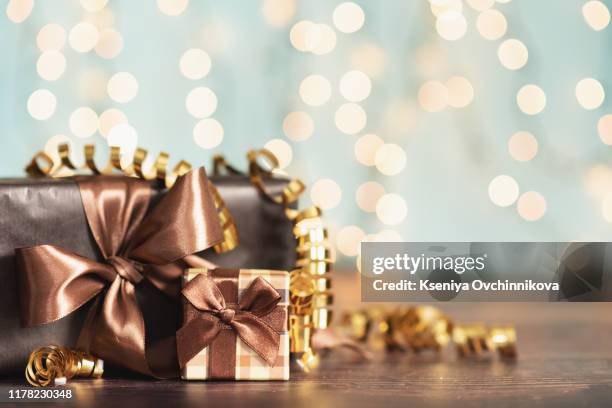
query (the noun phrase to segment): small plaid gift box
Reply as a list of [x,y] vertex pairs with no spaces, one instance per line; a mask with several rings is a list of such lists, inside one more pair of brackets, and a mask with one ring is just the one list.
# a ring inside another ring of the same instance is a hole
[[289,288],[289,277],[286,271],[211,268],[188,269],[185,273],[182,293],[184,304],[184,323],[177,333],[177,348],[183,379],[192,380],[216,379],[255,380],[289,380],[288,292]]

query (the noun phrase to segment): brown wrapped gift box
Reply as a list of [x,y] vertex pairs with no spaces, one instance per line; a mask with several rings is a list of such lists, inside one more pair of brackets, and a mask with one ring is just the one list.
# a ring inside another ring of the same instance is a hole
[[[92,259],[101,260],[98,248],[90,233],[83,209],[78,186],[71,179],[15,179],[0,181],[0,300],[0,375],[6,375],[22,373],[29,354],[34,348],[52,343],[68,346],[74,346],[88,308],[87,304],[74,313],[53,323],[31,328],[21,328],[19,321],[19,297],[14,258],[14,248],[44,244],[53,244]],[[246,176],[222,176],[209,178],[217,188],[235,220],[240,240],[238,248],[223,254],[216,254],[211,249],[200,255],[211,261],[228,268],[291,269],[295,261],[295,242],[292,231],[292,223],[285,216],[283,207],[263,197]],[[138,287],[137,296],[143,312],[147,330],[146,337],[149,342],[173,335],[181,323],[181,305],[179,299],[171,299],[160,293],[144,280]],[[269,179],[266,184],[274,192],[280,192],[288,181],[280,179]]]

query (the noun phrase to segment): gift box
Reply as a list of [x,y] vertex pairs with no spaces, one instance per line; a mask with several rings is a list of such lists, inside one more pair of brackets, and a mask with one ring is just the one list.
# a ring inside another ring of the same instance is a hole
[[184,324],[177,333],[177,349],[183,380],[289,380],[289,334],[288,330],[289,276],[287,272],[271,270],[226,269],[210,269],[187,269],[184,278],[183,298],[184,306]]
[[[46,324],[25,328],[20,325],[20,305],[25,301],[19,291],[19,277],[16,270],[15,248],[51,244],[93,261],[103,263],[104,257],[91,231],[82,203],[80,190],[76,179],[27,178],[23,179],[0,180],[0,245],[0,278],[3,283],[0,287],[0,375],[21,373],[30,352],[37,347],[50,344],[58,344],[70,347],[75,346],[87,315],[96,300],[86,301],[80,308],[60,319]],[[210,249],[198,254],[206,259],[223,266],[284,269],[291,267],[295,261],[295,241],[291,231],[292,225],[285,215],[283,207],[266,199],[250,182],[248,176],[222,176],[211,178],[235,220],[241,245],[229,253],[219,254]],[[143,316],[147,345],[172,336],[181,324],[181,304],[179,298],[163,293],[146,278],[135,284],[136,297]],[[147,182],[151,185],[150,207],[154,208],[167,193],[154,182]],[[274,191],[281,191],[288,181],[280,179],[270,179],[267,186]],[[95,183],[99,176],[81,177]]]

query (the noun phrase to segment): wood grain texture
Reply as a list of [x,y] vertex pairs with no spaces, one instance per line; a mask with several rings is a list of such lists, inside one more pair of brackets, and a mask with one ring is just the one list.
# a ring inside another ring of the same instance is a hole
[[[454,406],[459,408],[478,407],[612,407],[612,304],[602,303],[582,304],[486,303],[435,304],[459,322],[479,321],[515,324],[517,328],[519,357],[513,364],[496,359],[458,360],[453,349],[449,348],[439,355],[431,353],[389,355],[385,358],[366,363],[351,363],[337,354],[328,357],[316,373],[306,374],[294,371],[290,382],[200,382],[158,381],[130,378],[74,381],[70,383],[77,396],[75,403],[81,406],[125,406],[228,407],[281,406],[322,408],[342,406],[405,407],[439,407]],[[349,307],[358,306],[351,282],[340,279],[336,283],[338,303]],[[0,384],[0,392],[5,393],[8,387],[24,387],[21,381],[3,380]]]

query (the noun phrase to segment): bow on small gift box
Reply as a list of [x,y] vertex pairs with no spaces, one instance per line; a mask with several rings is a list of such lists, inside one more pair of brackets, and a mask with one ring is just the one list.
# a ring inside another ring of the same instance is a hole
[[185,286],[182,291],[184,299],[184,325],[177,333],[177,348],[179,361],[185,379],[288,379],[289,370],[288,365],[287,293],[289,281],[287,272],[278,271],[223,269],[193,269],[187,270]]
[[20,281],[22,325],[30,326],[53,322],[71,313],[95,297],[76,346],[112,363],[152,376],[171,376],[172,367],[162,365],[167,356],[149,356],[145,352],[145,325],[135,292],[135,286],[145,279],[166,294],[177,296],[184,267],[175,262],[213,246],[223,240],[223,233],[204,169],[199,168],[180,177],[153,209],[148,209],[153,192],[150,182],[134,178],[107,176],[92,178],[77,178],[83,206],[92,235],[98,245],[103,261],[98,262],[53,245],[40,245],[16,250]]

